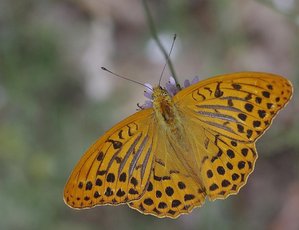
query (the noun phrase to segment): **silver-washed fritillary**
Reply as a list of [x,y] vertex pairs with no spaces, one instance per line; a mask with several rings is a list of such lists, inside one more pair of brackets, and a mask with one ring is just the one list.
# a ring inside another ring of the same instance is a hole
[[64,194],[64,200],[70,207],[79,209],[108,204],[115,205],[126,203],[131,207],[145,214],[150,214],[160,217],[166,217],[175,218],[184,213],[188,213],[195,207],[202,205],[206,197],[212,200],[225,198],[232,194],[236,194],[247,181],[249,174],[253,171],[257,155],[255,144],[257,139],[267,130],[276,114],[287,104],[292,95],[292,86],[290,82],[281,76],[267,73],[249,72],[242,72],[218,76],[201,81],[178,92],[174,95],[159,86],[154,88],[151,96],[152,102],[152,107],[148,106],[139,111],[117,124],[103,135],[88,149],[74,169],[65,187]]

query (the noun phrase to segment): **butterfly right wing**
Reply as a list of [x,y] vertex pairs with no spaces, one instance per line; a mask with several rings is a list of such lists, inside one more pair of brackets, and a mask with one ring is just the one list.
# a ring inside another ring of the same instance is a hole
[[73,171],[65,187],[64,194],[64,200],[66,204],[73,208],[87,208],[99,205],[110,204],[114,205],[138,199],[141,197],[147,185],[151,170],[153,158],[153,152],[156,145],[156,139],[153,121],[153,109],[145,109],[134,114],[116,125],[106,133],[90,147],[80,160]]
[[212,200],[225,198],[231,194],[236,194],[242,186],[246,184],[247,179],[249,175],[253,170],[257,156],[255,145],[256,140],[269,128],[275,115],[288,103],[292,95],[292,85],[288,80],[280,76],[266,73],[250,72],[241,72],[214,77],[197,83],[181,91],[174,97],[174,101],[181,111],[185,127],[191,138],[196,145],[198,150],[196,155],[198,159],[199,170],[199,174],[202,178],[202,182],[208,196]]

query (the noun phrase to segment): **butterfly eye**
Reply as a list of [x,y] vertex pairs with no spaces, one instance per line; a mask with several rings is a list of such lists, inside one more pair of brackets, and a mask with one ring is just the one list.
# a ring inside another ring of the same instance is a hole
[[163,91],[162,95],[165,96],[167,96],[169,94],[165,91]]

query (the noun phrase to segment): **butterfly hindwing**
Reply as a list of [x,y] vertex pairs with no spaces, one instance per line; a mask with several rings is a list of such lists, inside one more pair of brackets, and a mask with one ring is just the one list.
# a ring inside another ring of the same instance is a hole
[[151,171],[153,155],[153,151],[156,145],[156,141],[154,133],[154,126],[152,125],[153,109],[146,109],[138,112],[116,125],[105,134],[97,141],[88,150],[82,157],[72,173],[65,187],[64,194],[64,199],[67,204],[74,208],[85,208],[97,205],[110,204],[118,204],[137,199],[142,195],[146,187]]
[[205,145],[206,151],[203,151],[205,156],[203,160],[199,171],[202,176],[203,185],[206,189],[209,198],[212,200],[219,198],[225,198],[229,195],[238,193],[239,189],[246,183],[249,174],[253,171],[257,155],[254,143],[248,143],[232,141],[230,138],[211,132],[210,134],[206,134],[206,140],[210,141]]
[[198,152],[202,160],[199,174],[202,175],[202,183],[210,199],[224,198],[231,194],[237,193],[240,187],[245,184],[248,176],[252,172],[257,157],[255,146],[255,142],[265,131],[270,125],[277,112],[284,107],[289,100],[292,94],[292,87],[289,81],[279,76],[271,74],[250,72],[230,74],[212,78],[200,82],[179,92],[174,98],[174,100],[184,119],[187,126],[192,126],[194,131],[190,135],[198,136],[199,143]]
[[176,146],[176,142],[164,135],[155,153],[155,158],[153,163],[152,172],[149,180],[149,184],[144,194],[141,198],[130,203],[129,206],[140,211],[142,213],[154,215],[158,217],[166,217],[175,218],[184,213],[189,213],[194,207],[201,206],[205,199],[205,192],[201,184],[192,177],[176,156],[169,144],[175,146],[176,151],[184,150],[180,146]]

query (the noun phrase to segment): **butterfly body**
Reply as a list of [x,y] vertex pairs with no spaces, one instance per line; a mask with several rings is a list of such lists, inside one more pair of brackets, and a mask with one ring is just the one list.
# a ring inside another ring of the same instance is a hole
[[155,112],[156,120],[159,124],[161,126],[167,129],[174,126],[179,126],[181,122],[180,121],[179,115],[176,107],[172,98],[166,90],[161,88],[160,86],[153,88],[152,100],[153,98],[153,109]]
[[64,200],[70,207],[82,209],[105,204],[115,205],[125,203],[143,213],[163,217],[175,218],[184,213],[188,213],[195,207],[202,205],[206,197],[212,200],[225,198],[232,194],[236,194],[246,182],[254,167],[257,157],[255,142],[265,131],[269,127],[278,111],[284,107],[292,96],[292,87],[289,81],[280,76],[266,73],[243,72],[214,77],[197,83],[180,91],[172,97],[164,88],[154,87],[152,97],[153,107],[141,110],[117,124],[96,141],[83,156],[72,173],[64,190]]
[[155,112],[155,120],[157,124],[157,137],[166,137],[164,140],[167,149],[172,149],[173,155],[171,160],[172,162],[177,161],[177,167],[183,167],[188,175],[198,182],[200,181],[198,170],[198,164],[195,157],[197,152],[195,149],[193,149],[187,134],[184,124],[184,116],[175,103],[172,96],[164,89],[159,86],[154,88],[153,93],[153,108]]

